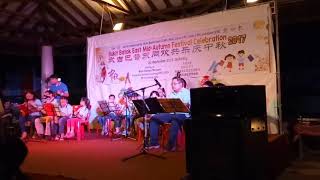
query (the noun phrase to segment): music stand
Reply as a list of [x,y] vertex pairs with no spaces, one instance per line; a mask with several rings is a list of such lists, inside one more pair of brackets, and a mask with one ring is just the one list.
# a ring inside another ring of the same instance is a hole
[[141,114],[144,118],[144,140],[142,148],[139,153],[123,159],[121,160],[124,162],[130,159],[143,155],[149,155],[158,158],[163,159],[167,159],[164,157],[159,155],[153,154],[148,152],[147,147],[147,141],[148,143],[147,136],[147,128],[146,124],[147,124],[146,116],[148,112],[152,112],[157,110],[151,109],[149,109],[153,107],[152,106],[148,107],[145,100],[145,89],[156,86],[158,86],[158,84],[155,84],[153,85],[141,88],[137,90],[135,90],[132,92],[140,91],[141,89],[142,93],[143,100],[138,101],[134,100],[133,103],[138,102],[137,106],[136,107],[138,110],[140,114],[140,112],[143,114]]
[[58,117],[62,117],[63,116],[59,106],[58,105],[54,105],[55,116],[56,115]]
[[160,104],[164,110],[164,112],[169,113],[177,113],[175,112],[184,113],[189,113],[190,111],[186,105],[180,100],[182,99],[158,99],[158,100]]
[[145,101],[148,107],[149,107],[149,111],[148,114],[149,114],[165,113],[166,112],[162,105],[160,103],[158,99],[156,98],[149,98],[145,99]]
[[157,100],[156,98],[147,98],[149,99],[141,100],[133,100],[133,102],[138,111],[140,115],[144,116],[146,114],[152,114],[163,113],[164,111],[164,110]]
[[148,113],[147,110],[147,108],[145,102],[142,100],[132,100],[132,101],[134,105],[137,109],[137,110],[141,116],[143,116]]
[[[98,101],[98,103],[104,115],[106,115],[110,113],[111,111],[109,107],[109,103],[105,100],[101,100],[103,101]],[[111,139],[111,140],[115,140],[120,138],[113,138],[115,139]],[[105,127],[105,124],[104,125]],[[103,129],[102,130],[103,132]]]
[[105,115],[109,113],[110,111],[109,106],[107,101],[103,100],[104,101],[98,101],[98,103],[102,111]]

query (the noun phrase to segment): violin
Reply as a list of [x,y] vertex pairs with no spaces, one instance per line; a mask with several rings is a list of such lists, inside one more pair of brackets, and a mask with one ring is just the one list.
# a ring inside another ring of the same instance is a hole
[[24,104],[21,104],[17,106],[19,110],[21,115],[24,117],[28,115],[29,113],[29,111],[26,103],[22,103]]
[[48,116],[54,116],[55,114],[54,105],[51,103],[45,103],[43,106],[43,111],[41,112]]
[[83,105],[77,105],[73,107],[73,113],[76,117],[79,113],[79,111],[82,106]]

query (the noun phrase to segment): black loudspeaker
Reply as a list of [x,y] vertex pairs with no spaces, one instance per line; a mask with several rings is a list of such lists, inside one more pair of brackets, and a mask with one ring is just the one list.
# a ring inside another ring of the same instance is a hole
[[186,136],[186,153],[187,171],[193,180],[235,180],[240,179],[261,180],[266,179],[267,175],[266,170],[266,148],[267,142],[266,103],[265,86],[225,86],[227,87],[201,88],[191,90],[191,119],[185,122]]

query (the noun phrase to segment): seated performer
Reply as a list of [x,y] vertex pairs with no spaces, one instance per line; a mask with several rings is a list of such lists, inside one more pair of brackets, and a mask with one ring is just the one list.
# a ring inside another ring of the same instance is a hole
[[82,97],[80,102],[80,106],[81,106],[74,114],[75,117],[71,118],[67,120],[67,133],[65,138],[73,138],[75,135],[75,128],[79,122],[82,123],[83,123],[88,121],[88,117],[90,113],[90,102],[88,98],[84,97]]
[[[134,120],[136,118],[139,116],[138,112],[133,103],[133,100],[137,100],[139,98],[139,94],[133,92],[128,95],[127,100],[128,101],[126,105],[121,107],[123,108],[122,114],[125,118],[126,122],[125,121],[126,127],[125,127],[126,129],[121,133],[124,135],[129,135],[131,134],[131,130],[133,126]],[[125,131],[127,130],[128,132]]]
[[[144,130],[144,117],[138,117],[135,121],[135,125],[136,131],[139,127],[139,129]],[[160,95],[158,91],[152,91],[149,96],[149,98],[160,98]],[[148,121],[153,115],[148,114],[146,118],[147,118]],[[160,87],[158,90],[161,89]],[[147,125],[149,124],[148,122]]]
[[[174,114],[168,113],[160,113],[151,117],[150,124],[150,141],[151,139],[150,146],[147,148],[152,149],[159,148],[158,134],[159,130],[159,126],[164,123],[171,123],[170,133],[169,137],[169,141],[166,148],[170,151],[174,151],[176,147],[176,141],[179,129],[182,124],[183,121],[187,118],[188,114],[184,113],[178,113]],[[188,108],[190,104],[190,91],[183,87],[186,85],[184,80],[178,76],[173,78],[171,83],[173,92],[167,97],[170,98],[179,98]]]
[[9,135],[8,126],[11,126],[14,120],[19,118],[20,113],[19,109],[14,106],[8,99],[1,99],[0,97],[0,140],[2,136],[3,137],[7,137]]
[[149,97],[152,98],[159,98],[160,96],[158,91],[153,91],[151,92]]
[[[61,112],[61,117],[59,117],[58,124],[59,129],[58,130],[58,134],[55,139],[56,140],[64,140],[64,133],[65,125],[67,121],[67,120],[71,118],[73,113],[73,109],[71,105],[68,103],[68,99],[65,97],[61,97],[60,102],[59,108]],[[55,127],[57,128],[56,125]],[[57,131],[56,129],[55,131]]]
[[2,116],[6,114],[10,114],[8,115],[12,118],[19,119],[20,112],[18,108],[15,106],[16,105],[9,100],[7,99],[2,99],[3,101],[2,100],[4,111],[3,113],[5,114],[0,114]]
[[[48,90],[44,92],[44,97],[42,100],[43,105],[43,109],[41,111],[43,115],[42,117],[35,119],[35,126],[37,133],[37,134],[39,137],[43,137],[45,134],[49,139],[50,137],[48,136],[55,135],[54,131],[51,132],[51,127],[58,122],[54,122],[58,120],[57,119],[54,115],[54,106],[56,106],[58,105],[57,101],[54,96],[54,94],[52,91]],[[44,131],[44,128],[42,122],[44,122],[46,127]]]
[[160,89],[159,87],[157,91],[159,95],[158,98],[166,98],[166,92],[164,88],[162,87],[160,87]]
[[54,94],[51,90],[48,90],[44,92],[44,96],[42,100],[42,101],[44,104],[47,103],[57,104],[58,101],[56,100]]
[[111,94],[112,95],[109,95],[108,105],[110,112],[106,115],[98,117],[98,120],[101,125],[102,125],[103,129],[102,133],[105,135],[108,135],[108,125],[109,120],[113,120],[115,124],[116,134],[120,134],[121,120],[121,116],[122,112],[121,111],[121,107],[115,101],[115,95]]
[[2,138],[6,137],[7,134],[6,131],[7,126],[12,122],[12,113],[8,110],[7,109],[3,103],[1,102],[3,102],[1,98],[0,99],[0,143],[1,143],[3,139]]
[[39,118],[41,116],[42,104],[40,100],[36,98],[35,94],[31,91],[26,91],[24,95],[25,101],[23,104],[19,105],[20,112],[19,121],[20,129],[22,133],[21,135],[21,139],[26,139],[27,137],[26,124],[25,126],[26,121],[31,121],[31,126],[33,126],[35,119]]

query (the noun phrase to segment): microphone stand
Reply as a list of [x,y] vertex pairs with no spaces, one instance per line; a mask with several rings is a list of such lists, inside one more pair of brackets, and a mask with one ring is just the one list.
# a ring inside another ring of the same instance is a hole
[[[135,158],[143,155],[147,155],[155,157],[161,159],[165,159],[165,157],[159,155],[153,154],[148,152],[147,145],[148,145],[147,128],[147,118],[146,118],[149,108],[147,105],[147,109],[144,109],[144,138],[143,145],[139,153],[133,155],[122,159],[123,162],[127,161],[127,160]],[[135,90],[131,91],[133,92],[142,91],[143,102],[146,104],[145,101],[145,90],[148,88],[155,87],[153,86],[158,86],[157,82],[156,84],[148,86]]]

